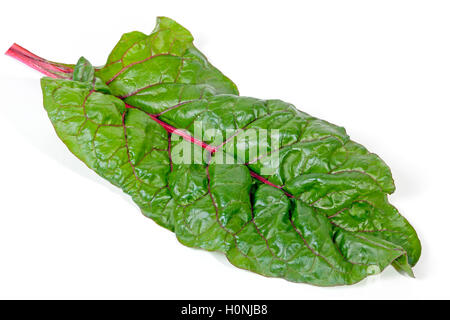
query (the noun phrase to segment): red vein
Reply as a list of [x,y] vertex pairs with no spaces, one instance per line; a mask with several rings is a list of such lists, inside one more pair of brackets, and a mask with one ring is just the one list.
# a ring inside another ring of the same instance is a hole
[[124,111],[122,115],[122,123],[126,149],[128,161],[132,169],[132,171],[137,181],[144,183],[139,177],[136,171],[135,165],[132,162],[130,152],[127,135],[127,130],[125,120],[126,122],[126,111]]
[[157,82],[143,87],[133,92],[131,92],[125,95],[118,97],[121,99],[125,99],[131,96],[133,96],[144,90],[148,89],[155,86],[164,84],[166,83],[161,82]]
[[[176,128],[159,119],[157,115],[151,114],[131,105],[125,104],[127,108],[136,109],[144,112],[153,120],[162,126],[167,132],[178,135],[187,141],[195,144],[200,146],[204,149],[208,151],[212,154],[217,151],[217,147],[210,145],[203,141],[199,140],[182,130]],[[258,180],[263,183],[271,186],[281,190],[290,198],[294,198],[294,196],[283,189],[283,186],[277,185],[271,182],[265,178],[256,173],[249,168],[248,168],[252,177]]]
[[125,66],[110,79],[105,83],[108,84],[109,84],[115,80],[118,76],[127,70],[131,67],[138,64],[148,61],[156,57],[161,56],[172,56],[171,54],[167,53],[162,53],[160,54],[156,54],[142,60],[134,62],[126,66]]
[[182,106],[186,104],[191,103],[197,100],[186,100],[188,101],[184,101],[177,104],[168,108],[154,116],[158,117],[172,110]]
[[173,169],[173,164],[171,152],[171,142],[172,144],[171,137],[172,133],[168,132],[168,150],[167,148],[168,155],[170,166],[170,170],[172,173]]
[[[170,133],[172,133],[182,137],[185,140],[200,146],[210,152],[215,152],[215,147],[211,146],[208,144],[198,139],[197,139],[184,131],[176,128],[159,119],[158,118],[157,116],[143,111],[144,112],[153,120],[159,124],[167,131]],[[135,109],[142,111],[142,110],[136,107],[126,104],[126,108],[130,108]]]
[[206,169],[206,170],[208,185],[207,184],[208,189],[208,193],[209,193],[212,204],[215,210],[215,212],[216,220],[219,226],[226,232],[232,235],[235,235],[227,229],[222,223],[220,220],[219,215],[219,209],[214,199],[211,189],[211,178],[209,169],[210,165],[209,162],[206,168]]
[[340,273],[345,274],[346,272],[340,270],[335,267],[332,263],[328,261],[328,259],[323,256],[313,248],[311,246],[306,240],[302,233],[297,227],[294,223],[292,217],[290,217],[289,220],[294,230],[300,237],[303,241],[306,247],[316,256],[323,259],[331,268],[332,269]]

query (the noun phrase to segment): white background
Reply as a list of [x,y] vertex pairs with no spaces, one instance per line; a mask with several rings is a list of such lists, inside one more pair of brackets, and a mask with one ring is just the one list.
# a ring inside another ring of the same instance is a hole
[[74,63],[82,54],[98,66],[102,64],[122,33],[134,30],[150,33],[159,14],[174,18],[193,33],[197,47],[221,70],[237,83],[242,95],[282,99],[313,115],[346,127],[351,137],[382,157],[392,169],[397,189],[391,200],[416,228],[423,245],[423,256],[415,268],[416,280],[402,276],[391,269],[351,287],[321,288],[264,277],[232,267],[221,255],[187,248],[178,243],[173,235],[143,216],[129,198],[90,171],[66,149],[56,136],[43,108],[39,82],[40,74],[6,56],[0,56],[1,123],[0,184],[0,298],[126,298],[245,299],[450,298],[449,255],[450,211],[449,134],[450,110],[450,3],[446,1],[169,1],[77,1],[2,1],[0,7],[0,50],[6,51],[13,41],[50,60]]

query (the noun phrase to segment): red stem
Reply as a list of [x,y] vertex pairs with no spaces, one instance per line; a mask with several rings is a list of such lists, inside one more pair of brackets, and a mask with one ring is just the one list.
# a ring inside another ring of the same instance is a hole
[[70,79],[72,76],[73,68],[69,65],[67,65],[46,60],[30,52],[19,45],[14,43],[6,52],[5,54],[19,61],[40,72],[47,76],[54,78],[59,78]]
[[[73,66],[49,61],[38,56],[30,52],[17,44],[13,44],[5,54],[18,60],[36,70],[52,78],[71,79],[73,71]],[[158,118],[158,115],[147,113],[151,118],[153,120],[162,126],[167,132],[181,136],[185,140],[200,146],[208,151],[212,154],[216,152],[222,145],[218,147],[212,146],[192,136],[184,131],[170,125]],[[250,175],[261,182],[281,190],[289,197],[295,197],[283,189],[283,186],[277,185],[272,183],[263,177],[254,172],[249,167]],[[130,105],[126,104],[126,108],[136,109],[140,110],[140,109]]]

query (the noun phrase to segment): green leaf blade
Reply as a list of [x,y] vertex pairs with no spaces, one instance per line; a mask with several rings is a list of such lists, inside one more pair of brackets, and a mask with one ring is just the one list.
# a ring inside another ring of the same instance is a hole
[[[265,100],[239,96],[236,86],[207,60],[193,45],[193,38],[189,31],[171,19],[160,17],[151,35],[135,32],[124,34],[111,53],[104,67],[96,69],[83,57],[74,68],[73,80],[43,78],[41,82],[45,108],[58,135],[71,151],[90,168],[132,197],[143,214],[174,233],[179,241],[186,246],[224,253],[232,265],[267,276],[322,286],[353,284],[392,265],[399,271],[410,275],[421,254],[420,240],[412,226],[388,201],[387,195],[395,190],[391,172],[382,159],[351,139],[344,128],[311,116],[280,100]],[[257,132],[275,130],[279,133],[279,145],[274,148],[271,143],[274,136],[261,141],[250,135],[252,130]],[[197,133],[196,128],[203,132],[214,129],[215,134],[206,137]],[[231,157],[237,163],[223,165],[220,158]],[[218,136],[225,136],[231,131],[233,139],[217,141]],[[179,150],[190,161],[179,163]],[[256,154],[256,150],[266,150],[261,154]]]

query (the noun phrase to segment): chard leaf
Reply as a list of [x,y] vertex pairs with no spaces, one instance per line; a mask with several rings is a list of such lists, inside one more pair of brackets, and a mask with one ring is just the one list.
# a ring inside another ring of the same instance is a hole
[[94,68],[88,60],[81,56],[74,68],[73,73],[73,79],[74,81],[87,82],[91,82],[94,80],[95,74],[95,70]]
[[[264,100],[239,96],[236,86],[207,60],[193,45],[193,38],[189,31],[171,19],[158,17],[156,29],[149,35],[134,31],[123,35],[103,67],[95,68],[83,57],[71,71],[48,73],[55,78],[43,78],[41,82],[44,98],[44,106],[58,135],[71,151],[90,168],[131,196],[143,213],[160,225],[174,232],[179,241],[186,246],[222,252],[234,266],[267,276],[324,286],[353,284],[392,265],[398,270],[413,276],[412,269],[420,257],[421,245],[414,229],[388,201],[387,195],[395,190],[390,169],[379,157],[351,139],[343,128],[301,112],[290,104],[279,100]],[[262,140],[249,133],[275,129],[279,134]],[[215,133],[205,137],[197,133],[211,130]],[[224,159],[231,159],[235,162],[224,164]],[[276,139],[279,143],[275,148],[272,143]],[[218,141],[217,136],[229,137]],[[189,161],[175,161],[180,157]]]

